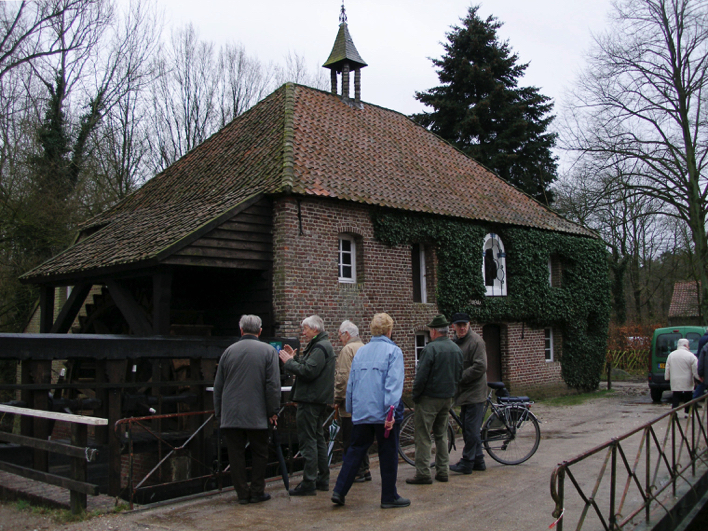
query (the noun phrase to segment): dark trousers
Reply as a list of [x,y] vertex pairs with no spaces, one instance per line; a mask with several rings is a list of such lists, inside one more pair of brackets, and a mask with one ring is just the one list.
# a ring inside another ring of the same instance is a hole
[[697,398],[704,395],[706,391],[706,386],[705,382],[700,382],[694,390],[692,396],[693,399]]
[[[352,429],[353,429],[353,423],[351,417],[346,417],[340,416],[340,420],[343,448],[343,458],[346,453],[350,445]],[[370,461],[368,452],[364,454],[364,455],[358,471],[358,475],[362,475],[369,471],[370,467]]]
[[[678,407],[680,403],[684,403],[693,400],[693,391],[683,391],[679,392],[677,391],[672,393],[672,409]],[[689,407],[685,408],[685,413],[689,413]]]
[[[268,430],[251,430],[232,428],[223,428],[221,431],[227,445],[231,475],[235,490],[240,500],[264,495],[265,486],[265,472],[268,454]],[[247,441],[250,445],[252,458],[251,479],[250,489],[247,482],[245,452]]]
[[338,476],[334,491],[345,497],[352,485],[357,474],[364,455],[367,453],[375,438],[378,444],[379,465],[382,484],[381,503],[391,503],[399,498],[396,487],[398,464],[398,444],[400,425],[395,424],[388,437],[384,437],[385,430],[383,424],[354,424],[352,430],[351,439],[349,448],[344,457],[342,467]]
[[329,471],[327,451],[323,425],[327,417],[326,404],[297,403],[296,422],[299,448],[304,461],[303,478],[302,482],[306,488],[314,488],[316,484],[329,485]]
[[463,432],[464,446],[461,459],[471,466],[475,462],[480,463],[484,462],[484,455],[482,450],[481,431],[481,427],[483,419],[485,403],[474,403],[476,404],[464,405],[461,406],[460,418],[463,424]]

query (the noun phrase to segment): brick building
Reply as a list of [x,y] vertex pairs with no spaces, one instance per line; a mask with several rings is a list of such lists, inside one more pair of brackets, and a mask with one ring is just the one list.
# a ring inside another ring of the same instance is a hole
[[[427,338],[425,324],[440,311],[436,300],[439,260],[435,241],[388,246],[377,239],[372,218],[376,211],[406,212],[480,224],[487,231],[477,254],[488,298],[513,296],[513,279],[506,278],[508,256],[498,229],[517,227],[595,238],[589,231],[560,217],[402,114],[361,101],[361,68],[365,67],[343,21],[326,67],[332,70],[332,90],[327,92],[287,83],[118,204],[85,224],[75,245],[24,276],[24,280],[42,286],[42,332],[68,332],[91,289],[103,287],[76,331],[84,333],[114,333],[143,335],[190,334],[237,336],[238,320],[242,313],[257,313],[264,319],[264,335],[299,337],[299,324],[307,315],[320,314],[331,334],[345,318],[358,324],[366,341],[369,323],[374,313],[387,311],[395,320],[393,337],[406,356],[408,382],[412,381],[416,357]],[[523,321],[472,323],[488,344],[490,380],[502,379],[516,391],[561,384],[561,331],[552,327],[533,327]],[[561,288],[562,262],[547,256],[549,287]],[[55,318],[52,300],[56,286],[73,286],[70,296]],[[349,76],[354,70],[354,98],[350,97]]]

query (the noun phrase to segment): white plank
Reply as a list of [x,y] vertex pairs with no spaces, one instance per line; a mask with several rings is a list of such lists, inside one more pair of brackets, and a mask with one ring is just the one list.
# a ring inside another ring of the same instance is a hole
[[69,422],[97,426],[103,426],[108,425],[108,419],[55,412],[52,412],[4,405],[0,405],[0,412],[3,412],[28,416]]

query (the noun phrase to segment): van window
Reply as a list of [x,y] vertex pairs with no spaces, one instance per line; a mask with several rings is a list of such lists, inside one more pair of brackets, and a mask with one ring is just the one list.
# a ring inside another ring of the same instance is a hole
[[679,333],[667,333],[665,334],[661,334],[657,336],[656,343],[656,355],[658,356],[667,357],[672,351],[676,350],[678,340],[682,338],[682,335]]
[[700,334],[694,332],[690,332],[686,334],[686,338],[690,340],[689,348],[693,353],[693,354],[697,355],[698,351],[698,343],[701,336]]

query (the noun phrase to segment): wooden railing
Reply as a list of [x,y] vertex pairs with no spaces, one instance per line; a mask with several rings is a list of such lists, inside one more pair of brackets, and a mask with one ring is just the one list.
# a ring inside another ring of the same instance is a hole
[[87,482],[87,463],[94,460],[97,455],[97,451],[87,446],[88,440],[88,426],[107,426],[109,420],[100,418],[0,405],[0,412],[31,417],[48,420],[63,421],[71,424],[71,445],[64,443],[9,433],[0,432],[0,441],[16,444],[34,449],[41,452],[51,452],[71,457],[71,479],[61,476],[6,462],[0,460],[0,470],[70,490],[70,505],[72,513],[77,514],[86,510],[87,504],[87,495],[99,495],[99,486]]

